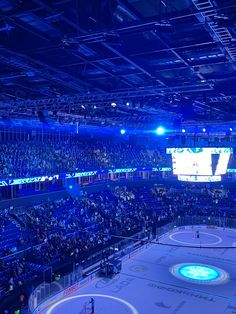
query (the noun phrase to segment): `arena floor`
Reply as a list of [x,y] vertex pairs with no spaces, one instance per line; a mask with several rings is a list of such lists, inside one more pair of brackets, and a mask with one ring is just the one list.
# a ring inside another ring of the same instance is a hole
[[161,243],[192,246],[209,246],[209,248],[175,247],[163,245],[152,245],[123,263],[122,272],[112,279],[106,279],[96,278],[87,285],[78,290],[76,294],[72,294],[48,307],[42,314],[74,314],[91,313],[89,305],[85,305],[92,295],[95,301],[95,314],[102,314],[196,314],[218,314],[229,313],[236,314],[236,248],[210,248],[214,246],[236,246],[236,231],[200,228],[200,239],[196,238],[196,228],[192,229],[183,229],[175,230],[159,239]]

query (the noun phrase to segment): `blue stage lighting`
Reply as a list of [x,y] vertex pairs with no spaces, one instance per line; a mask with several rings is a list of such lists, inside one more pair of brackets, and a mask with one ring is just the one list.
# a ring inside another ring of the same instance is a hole
[[206,132],[206,128],[204,128],[201,130],[205,133]]
[[127,132],[126,131],[125,129],[121,129],[120,131],[121,135],[123,135]]
[[182,133],[185,133],[187,131],[184,129],[182,129]]
[[161,126],[159,126],[156,130],[156,134],[158,135],[162,135],[165,134],[165,129]]
[[234,130],[230,127],[229,131],[230,129],[230,133],[231,132]]

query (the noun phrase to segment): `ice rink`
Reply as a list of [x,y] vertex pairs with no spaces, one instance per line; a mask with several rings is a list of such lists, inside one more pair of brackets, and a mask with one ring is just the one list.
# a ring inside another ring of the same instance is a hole
[[[50,305],[40,313],[47,314],[74,314],[91,313],[89,302],[91,295],[95,301],[95,314],[102,314],[182,314],[236,314],[236,247],[236,231],[228,229],[199,228],[201,237],[196,238],[196,227],[192,229],[179,228],[167,234],[160,239],[161,244],[184,245],[190,247],[179,247],[164,245],[152,244],[131,258],[123,262],[121,273],[110,279],[96,278],[73,294]],[[232,247],[230,248],[211,248],[216,247]],[[198,248],[203,246],[208,248]]]

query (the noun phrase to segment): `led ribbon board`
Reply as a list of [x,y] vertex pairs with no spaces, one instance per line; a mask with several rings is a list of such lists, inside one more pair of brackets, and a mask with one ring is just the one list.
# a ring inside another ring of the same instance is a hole
[[221,176],[198,176],[182,175],[178,175],[178,179],[179,181],[192,182],[220,182],[221,180]]
[[43,182],[61,179],[68,179],[82,177],[90,176],[94,176],[100,174],[122,173],[131,173],[141,171],[165,172],[170,172],[172,169],[168,167],[144,167],[142,168],[123,168],[109,169],[99,170],[80,172],[67,173],[49,176],[42,176],[23,178],[10,179],[0,180],[0,187],[3,186],[9,186],[13,185],[26,184],[39,182]]

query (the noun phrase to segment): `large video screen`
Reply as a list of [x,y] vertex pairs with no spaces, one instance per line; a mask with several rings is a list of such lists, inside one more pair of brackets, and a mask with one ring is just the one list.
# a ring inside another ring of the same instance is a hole
[[186,181],[211,182],[216,181],[221,181],[221,175],[226,173],[231,154],[233,153],[233,148],[214,148],[208,147],[206,148],[167,148],[167,154],[172,154],[172,162],[173,174],[178,175],[179,180]]

